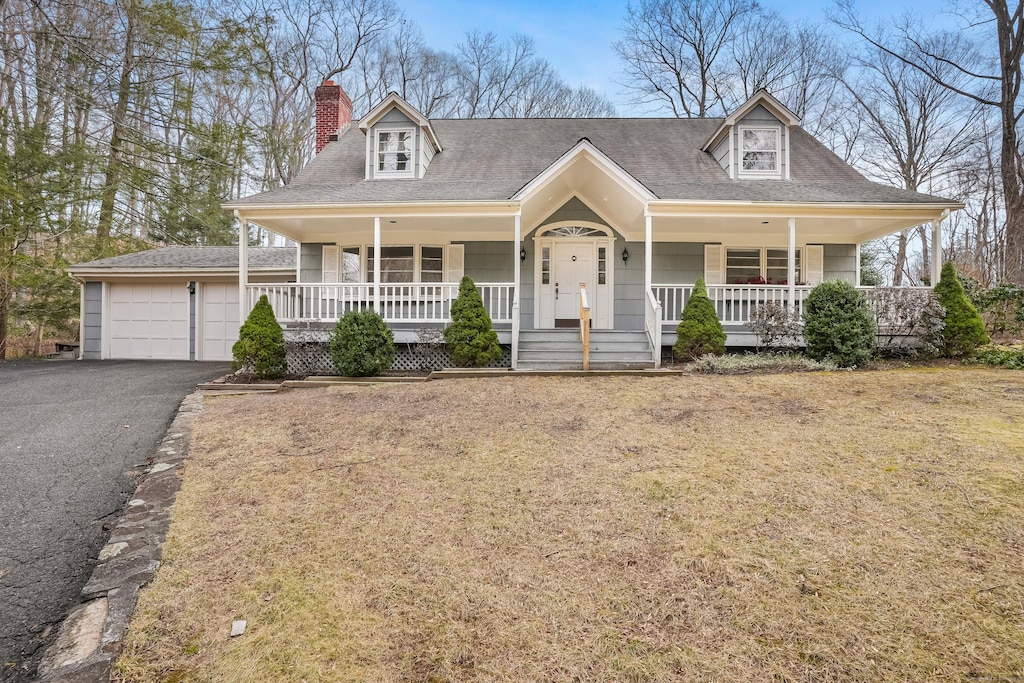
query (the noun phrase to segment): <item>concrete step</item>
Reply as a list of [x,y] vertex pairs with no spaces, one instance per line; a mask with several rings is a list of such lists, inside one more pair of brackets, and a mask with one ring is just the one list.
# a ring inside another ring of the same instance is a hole
[[519,361],[544,361],[549,360],[582,362],[582,350],[570,351],[552,351],[548,350],[542,351],[521,350],[519,352]]
[[520,340],[520,350],[528,349],[533,350],[574,350],[578,351],[582,349],[582,345],[580,341],[576,340],[570,341],[548,341],[544,340],[538,341],[526,341]]

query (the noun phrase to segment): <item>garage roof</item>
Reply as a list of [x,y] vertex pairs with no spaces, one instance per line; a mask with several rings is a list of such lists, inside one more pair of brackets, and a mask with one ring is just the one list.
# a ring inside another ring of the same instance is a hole
[[[184,272],[205,271],[238,271],[239,253],[238,247],[212,246],[169,246],[73,265],[68,270],[73,274],[82,271],[178,271]],[[295,271],[297,255],[295,247],[251,247],[248,251],[248,270]]]

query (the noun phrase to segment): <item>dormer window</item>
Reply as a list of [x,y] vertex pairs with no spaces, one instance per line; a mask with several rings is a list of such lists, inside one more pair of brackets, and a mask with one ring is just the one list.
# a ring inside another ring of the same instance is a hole
[[740,174],[746,176],[780,177],[780,129],[776,127],[759,127],[739,126],[739,132],[741,159]]
[[380,177],[411,177],[414,171],[412,158],[413,150],[414,131],[410,129],[405,130],[382,130],[377,132],[377,143],[375,176]]

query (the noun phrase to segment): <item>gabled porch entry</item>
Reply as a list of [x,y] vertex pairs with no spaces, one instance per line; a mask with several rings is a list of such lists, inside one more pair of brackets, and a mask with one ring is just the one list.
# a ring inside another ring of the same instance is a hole
[[612,329],[614,318],[614,264],[613,254],[614,238],[606,227],[573,222],[546,228],[535,237],[534,280],[537,284],[536,291],[537,329],[548,329],[560,327],[574,328],[579,326],[581,285],[586,288],[591,309],[591,324],[594,329]]

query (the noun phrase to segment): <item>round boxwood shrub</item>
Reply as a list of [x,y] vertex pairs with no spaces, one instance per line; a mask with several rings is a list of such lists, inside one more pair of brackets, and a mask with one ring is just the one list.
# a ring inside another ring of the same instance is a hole
[[832,362],[840,367],[856,367],[870,358],[876,337],[876,322],[864,295],[851,284],[840,280],[832,280],[821,283],[812,290],[805,301],[803,333],[807,354],[815,360]]
[[704,279],[698,279],[692,293],[681,314],[681,320],[677,327],[677,340],[673,347],[674,356],[680,360],[687,360],[710,354],[721,355],[725,353],[726,334],[720,322],[714,305],[709,299]]
[[338,320],[329,342],[332,361],[339,374],[343,376],[356,377],[377,375],[390,369],[394,361],[395,354],[393,334],[381,316],[374,311],[350,311]]
[[940,304],[945,308],[945,324],[942,335],[943,355],[950,357],[960,357],[972,354],[978,347],[990,342],[983,320],[975,307],[968,299],[952,262],[946,262],[942,269],[940,279],[934,290]]
[[261,378],[272,378],[281,376],[286,371],[286,353],[282,329],[275,316],[267,296],[262,295],[239,330],[239,338],[232,347],[233,369],[252,373]]
[[465,275],[461,280],[457,299],[451,305],[451,324],[444,330],[444,338],[453,362],[459,367],[482,367],[501,359],[502,353],[496,333],[492,328],[492,322],[484,307],[482,299],[472,279]]

